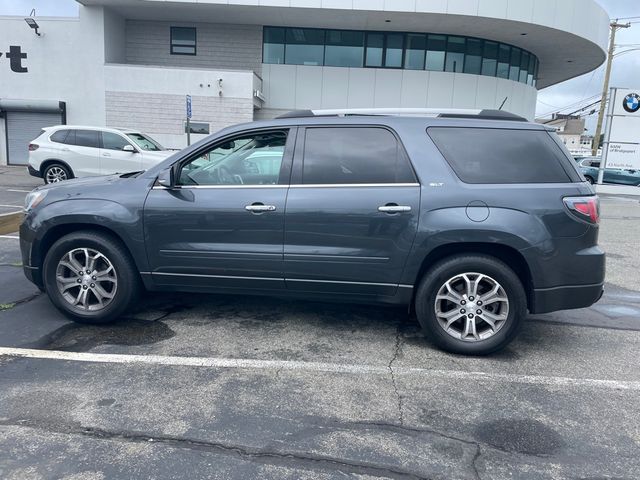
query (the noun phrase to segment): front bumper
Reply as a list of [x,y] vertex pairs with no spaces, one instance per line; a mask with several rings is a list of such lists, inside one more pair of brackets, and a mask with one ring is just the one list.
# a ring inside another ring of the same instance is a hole
[[575,309],[588,307],[599,301],[604,292],[604,283],[589,285],[575,285],[541,289],[535,289],[529,311],[533,314],[540,314],[563,310]]
[[42,274],[41,269],[37,266],[31,265],[34,263],[32,257],[35,238],[35,232],[29,228],[25,218],[20,228],[20,247],[24,273],[27,279],[33,283],[41,289],[43,288]]

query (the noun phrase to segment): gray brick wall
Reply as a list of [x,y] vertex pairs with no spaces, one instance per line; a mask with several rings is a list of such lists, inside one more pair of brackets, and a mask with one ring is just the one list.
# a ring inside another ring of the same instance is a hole
[[[149,133],[172,134],[184,134],[185,106],[184,95],[146,94],[130,92],[120,92],[106,91],[106,122],[108,126],[134,128]],[[211,123],[210,129],[211,133],[227,126],[253,120],[253,103],[251,99],[220,97],[193,96],[192,100],[193,116],[193,121],[202,121]]]
[[[252,70],[260,74],[262,55],[262,27],[253,25],[238,25],[205,23],[187,24],[179,22],[165,22],[126,20],[126,62],[134,64],[197,67],[215,69]],[[170,26],[196,27],[197,31],[197,56],[170,55]]]

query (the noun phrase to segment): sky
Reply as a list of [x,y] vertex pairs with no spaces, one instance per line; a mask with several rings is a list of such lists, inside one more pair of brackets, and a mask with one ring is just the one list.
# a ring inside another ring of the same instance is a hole
[[[539,91],[536,115],[539,117],[554,113],[570,113],[598,99],[602,89],[605,66],[603,65],[596,70],[582,76]],[[32,8],[36,9],[37,16],[75,16],[78,12],[78,5],[75,0],[0,0],[0,15],[28,15]],[[612,71],[611,86],[630,87],[628,88],[640,87],[640,49],[615,58]],[[640,0],[597,0],[605,9],[611,18],[620,18],[634,16],[640,17]],[[629,48],[640,47],[640,18],[629,21],[638,22],[627,29],[618,30],[616,44],[621,46],[615,51],[621,51]],[[597,114],[587,116],[587,126],[592,133],[594,131]],[[634,47],[623,47],[623,45],[633,45]]]

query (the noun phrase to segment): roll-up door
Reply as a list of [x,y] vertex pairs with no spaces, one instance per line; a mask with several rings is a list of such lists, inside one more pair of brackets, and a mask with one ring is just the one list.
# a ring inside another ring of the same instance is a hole
[[44,127],[59,125],[63,123],[61,113],[48,113],[21,111],[8,111],[5,118],[7,129],[8,165],[27,165],[28,161],[28,146],[30,142],[39,136]]

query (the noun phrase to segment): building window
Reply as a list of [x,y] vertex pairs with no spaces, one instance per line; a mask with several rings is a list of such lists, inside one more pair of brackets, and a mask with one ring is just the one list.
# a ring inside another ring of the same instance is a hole
[[430,71],[444,71],[446,49],[446,36],[442,35],[429,35],[427,44],[426,65],[426,69]]
[[367,37],[366,58],[365,67],[383,67],[383,62],[384,40],[384,35],[380,33],[368,33]]
[[171,27],[171,55],[196,55],[196,29],[187,27]]
[[324,64],[328,66],[351,67],[362,67],[364,59],[364,32],[335,30],[328,30],[326,36],[325,59]]
[[[444,71],[496,77],[536,86],[539,63],[535,55],[519,48],[497,42],[471,37],[436,34],[388,32],[369,32],[348,30],[301,28],[264,27],[263,46],[263,64],[279,64],[363,68],[402,68],[410,70]],[[193,30],[193,48],[195,52],[195,30]]]
[[387,34],[386,38],[385,59],[385,67],[390,68],[402,68],[403,64],[403,54],[404,34]]
[[406,43],[405,65],[405,69],[424,70],[425,66],[426,40],[428,36],[419,34],[407,34]]
[[263,55],[264,63],[273,64],[285,64],[285,28],[266,27],[264,30]]
[[287,64],[318,66],[324,65],[325,37],[325,31],[316,29],[291,28],[287,28],[286,33],[285,60]]
[[459,37],[449,36],[447,43],[447,50],[445,67],[445,71],[450,72],[463,72],[465,55],[465,37]]

